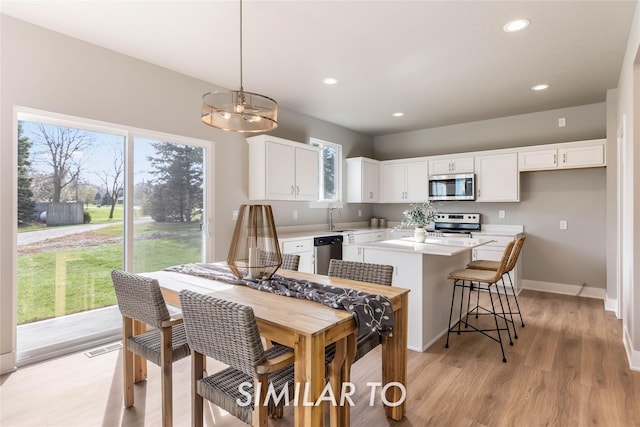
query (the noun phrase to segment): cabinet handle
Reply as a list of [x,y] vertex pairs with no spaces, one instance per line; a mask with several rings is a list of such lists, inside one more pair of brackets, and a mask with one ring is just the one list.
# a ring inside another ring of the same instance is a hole
[[299,186],[296,186],[296,195],[299,195],[300,191],[299,190]]
[[553,164],[556,165],[557,165],[557,154],[554,154],[553,159]]
[[370,199],[374,198],[373,197],[373,193],[371,191],[370,193]]
[[566,155],[568,154],[564,153],[563,154],[563,164],[566,164]]
[[295,186],[291,185],[291,192],[290,192],[292,196],[294,193],[294,187]]

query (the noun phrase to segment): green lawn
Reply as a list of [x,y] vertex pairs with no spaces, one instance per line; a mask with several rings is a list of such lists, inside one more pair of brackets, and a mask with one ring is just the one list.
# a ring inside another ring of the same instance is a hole
[[[58,250],[52,252],[18,256],[18,324],[26,323],[112,305],[116,303],[110,276],[111,269],[123,269],[123,244],[109,244],[78,249]],[[134,242],[134,270],[139,272],[157,270],[171,265],[201,261],[201,242],[202,236],[198,224],[158,223],[150,222],[135,226],[136,238]],[[97,231],[101,235],[110,236],[122,234],[122,224],[121,219],[119,224]]]

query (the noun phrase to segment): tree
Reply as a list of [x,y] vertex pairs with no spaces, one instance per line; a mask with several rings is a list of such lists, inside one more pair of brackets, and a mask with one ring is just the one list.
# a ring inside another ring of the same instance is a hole
[[105,194],[111,194],[111,207],[109,215],[109,219],[113,219],[115,207],[119,196],[123,194],[124,182],[124,154],[122,149],[114,148],[112,169],[107,171],[103,171],[100,177],[106,189]]
[[149,208],[151,217],[155,220],[161,222],[177,221],[182,222],[191,222],[194,214],[202,209],[203,161],[203,152],[202,148],[165,142],[152,144],[156,151],[156,156],[148,156],[152,169],[153,180],[151,184],[151,193],[149,199]]
[[35,208],[35,202],[33,199],[33,192],[31,189],[32,178],[28,175],[28,170],[31,163],[29,160],[30,150],[32,146],[32,142],[28,138],[23,135],[22,123],[18,122],[18,147],[17,164],[18,180],[17,184],[18,216],[18,225],[26,222],[34,214]]
[[35,142],[42,145],[45,149],[47,153],[47,158],[46,163],[53,169],[52,178],[53,192],[50,198],[50,202],[60,202],[62,190],[70,184],[76,181],[80,174],[82,165],[81,160],[83,150],[89,148],[92,142],[92,138],[85,132],[77,129],[40,124],[38,129],[39,133],[35,138]]

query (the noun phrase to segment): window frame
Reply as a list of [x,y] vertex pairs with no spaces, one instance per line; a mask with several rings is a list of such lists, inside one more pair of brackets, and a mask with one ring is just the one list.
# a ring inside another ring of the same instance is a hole
[[[322,150],[319,160],[319,180],[318,184],[319,188],[319,199],[317,202],[313,203],[311,207],[342,207],[343,197],[343,160],[342,145],[332,142],[311,137],[309,140],[310,145],[318,147]],[[335,161],[335,171],[334,182],[336,182],[336,197],[333,199],[326,199],[324,189],[324,157],[322,153],[325,147],[327,147],[335,149],[337,153]]]

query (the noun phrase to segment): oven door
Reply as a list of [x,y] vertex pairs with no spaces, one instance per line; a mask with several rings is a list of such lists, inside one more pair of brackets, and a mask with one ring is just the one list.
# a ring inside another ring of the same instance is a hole
[[459,174],[455,175],[434,175],[429,178],[429,200],[436,201],[441,200],[475,200],[474,174]]

